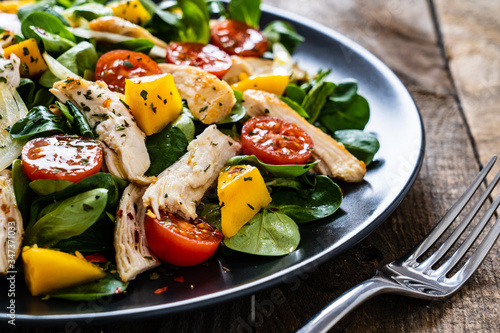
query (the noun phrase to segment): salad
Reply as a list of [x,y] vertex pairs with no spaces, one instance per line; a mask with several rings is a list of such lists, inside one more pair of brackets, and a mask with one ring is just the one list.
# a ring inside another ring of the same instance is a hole
[[86,300],[125,292],[131,279],[162,264],[184,267],[201,264],[213,256],[223,256],[233,251],[262,256],[281,256],[293,252],[300,244],[300,223],[311,223],[332,215],[340,206],[344,194],[336,182],[361,182],[380,145],[375,137],[363,131],[370,116],[368,102],[357,93],[357,81],[349,79],[334,83],[327,78],[331,70],[322,70],[313,75],[302,70],[290,56],[303,39],[289,23],[279,20],[260,27],[260,0],[232,0],[225,4],[218,1],[191,0],[167,1],[157,4],[148,0],[45,0],[16,2],[6,1],[0,4],[1,15],[8,15],[10,25],[0,31],[0,150],[0,244],[5,250],[0,255],[0,274],[21,268],[31,295],[78,300]]

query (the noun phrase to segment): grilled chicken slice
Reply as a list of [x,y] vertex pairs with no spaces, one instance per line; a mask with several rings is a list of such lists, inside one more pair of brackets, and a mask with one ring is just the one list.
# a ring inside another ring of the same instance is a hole
[[340,179],[347,182],[361,182],[366,172],[366,167],[364,162],[360,161],[347,151],[344,146],[336,141],[330,136],[308,122],[287,105],[274,95],[267,92],[254,90],[248,90],[244,92],[244,100],[243,105],[246,109],[249,116],[272,116],[293,123],[301,128],[309,134],[313,140],[314,144],[314,148],[312,156],[320,161],[315,167],[315,171],[328,176]]
[[147,39],[151,41],[156,45],[165,48],[169,45],[162,40],[154,36],[148,31],[142,27],[138,25],[121,18],[113,16],[105,16],[96,19],[89,22],[88,26],[90,30],[114,33],[126,36],[137,38],[142,38]]
[[142,204],[142,198],[146,188],[132,183],[125,188],[119,205],[115,223],[114,245],[116,253],[116,260],[118,273],[123,281],[128,281],[133,279],[139,274],[160,265],[160,262],[149,249],[144,227],[145,215],[145,208]]
[[182,99],[186,100],[189,108],[193,116],[201,121],[205,124],[212,124],[223,120],[231,111],[236,102],[232,89],[226,82],[219,79],[214,75],[195,67],[190,66],[167,64],[158,64],[163,72],[172,74],[177,89],[178,89]]
[[127,107],[121,102],[117,94],[110,91],[104,82],[93,82],[81,79],[70,79],[56,82],[50,91],[62,102],[66,104],[68,100],[81,109],[88,120],[90,125],[98,135],[97,139],[102,143],[106,167],[109,172],[116,176],[140,183],[147,183],[151,181],[143,176],[150,166],[150,161],[145,142],[145,134],[139,129]]
[[23,232],[23,222],[21,214],[18,210],[13,188],[12,177],[11,171],[6,169],[0,172],[0,275],[6,273],[13,268],[15,261],[20,254]]
[[156,216],[160,216],[160,209],[173,213],[177,213],[186,219],[193,219],[197,218],[196,205],[203,197],[206,191],[217,178],[220,171],[228,159],[236,155],[241,147],[239,143],[218,130],[215,125],[208,127],[189,144],[187,153],[179,160],[160,174],[157,181],[149,186],[143,198],[144,206],[151,208]]

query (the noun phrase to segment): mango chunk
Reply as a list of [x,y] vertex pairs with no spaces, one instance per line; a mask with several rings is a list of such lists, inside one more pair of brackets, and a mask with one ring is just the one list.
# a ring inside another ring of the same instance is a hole
[[288,75],[261,75],[245,78],[243,80],[236,83],[231,86],[234,89],[243,92],[248,89],[261,90],[281,96],[284,92],[288,84],[290,79]]
[[129,106],[139,128],[148,136],[161,131],[164,127],[177,118],[182,110],[182,100],[178,91],[175,85],[174,80],[171,74],[157,75],[126,79],[125,90],[125,103]]
[[39,75],[47,69],[47,66],[42,56],[35,39],[31,38],[16,44],[12,45],[4,49],[4,57],[9,58],[11,54],[15,54],[20,59],[21,63],[20,70],[21,68],[21,76],[26,77],[35,77]]
[[107,6],[113,10],[114,17],[115,16],[122,18],[136,24],[141,25],[151,19],[151,15],[149,13],[140,2],[139,0],[121,0],[123,1],[112,2]]
[[226,167],[220,172],[218,180],[218,190],[219,204],[221,207],[221,223],[222,231],[225,237],[231,237],[235,235],[241,227],[245,224],[264,207],[268,205],[272,200],[264,181],[258,169],[252,166],[246,165],[236,165],[238,166]]
[[6,13],[17,14],[18,11],[20,7],[33,4],[36,1],[32,0],[5,0],[0,2],[0,13]]
[[101,268],[89,262],[83,258],[80,258],[70,254],[50,249],[34,247],[24,247],[22,254],[24,265],[25,278],[28,288],[33,296],[43,295],[51,292],[55,290],[86,283],[103,278],[106,274]]

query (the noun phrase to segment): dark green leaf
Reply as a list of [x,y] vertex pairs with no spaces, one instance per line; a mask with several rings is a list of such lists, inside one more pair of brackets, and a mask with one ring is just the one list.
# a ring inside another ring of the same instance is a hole
[[22,167],[20,158],[13,162],[12,167],[13,188],[16,200],[17,205],[23,217],[24,225],[26,227],[29,217],[30,206],[34,199],[34,194],[29,186],[30,181],[25,174]]
[[174,163],[187,151],[188,141],[181,129],[171,126],[167,126],[160,132],[147,137],[146,142],[146,146],[150,157],[151,163],[150,167],[146,173],[147,176],[156,176],[168,167]]
[[252,165],[258,168],[264,174],[268,173],[276,177],[284,177],[291,178],[300,176],[304,174],[314,166],[318,163],[318,161],[311,163],[300,165],[273,165],[264,163],[259,160],[256,156],[252,155],[241,155],[230,158],[225,164],[230,166],[234,165],[247,164]]
[[144,53],[145,54],[149,54],[149,53],[154,46],[153,42],[147,39],[142,38],[138,38],[136,39],[132,39],[120,42],[117,43],[112,45],[111,49],[124,49],[136,52]]
[[245,117],[246,113],[246,110],[241,103],[237,102],[233,107],[229,115],[225,116],[227,117],[218,123],[219,124],[234,123],[240,120]]
[[79,135],[87,138],[94,139],[94,135],[89,123],[87,119],[83,114],[71,101],[67,101],[67,105],[72,116],[73,116],[74,122],[79,133]]
[[332,102],[336,102],[338,107],[343,108],[347,107],[351,103],[352,103],[357,94],[358,85],[356,80],[351,79],[347,79],[349,80],[344,80],[338,83],[330,99]]
[[297,247],[300,241],[300,235],[297,224],[291,218],[284,214],[264,209],[257,214],[246,224],[241,228],[235,236],[224,239],[224,244],[229,248],[236,251],[257,255],[268,256],[276,256],[285,255],[294,251]]
[[296,103],[300,105],[302,104],[306,95],[306,92],[295,84],[288,84],[286,88],[284,96],[285,96],[292,100]]
[[76,42],[74,35],[68,30],[58,17],[44,12],[33,12],[26,17],[22,22],[21,26],[21,30],[25,38],[35,38],[39,43],[43,42],[39,36],[31,27],[37,27],[42,29],[47,32],[61,37],[72,42]]
[[106,277],[98,281],[85,284],[60,290],[50,295],[50,297],[59,298],[74,301],[89,301],[96,300],[100,298],[125,292],[128,286],[129,282],[123,282],[113,274],[108,273]]
[[[77,45],[72,41],[61,37],[59,35],[48,32],[41,28],[33,26],[28,27],[37,35],[43,44],[45,50],[50,53],[55,53],[60,54]],[[34,38],[33,35],[27,37],[30,38]]]
[[331,95],[335,88],[335,84],[331,82],[324,81],[320,82],[311,89],[304,100],[302,106],[309,116],[308,120],[310,123],[314,123],[318,117],[329,96]]
[[268,206],[274,208],[287,215],[297,223],[305,223],[320,219],[331,215],[339,208],[343,198],[341,189],[329,178],[325,176],[315,176],[315,187],[311,189],[306,189],[299,191],[292,189],[281,188],[271,194],[272,198],[272,203]]
[[113,249],[114,227],[114,218],[111,220],[104,218],[94,224],[81,234],[64,240],[59,241],[55,247],[61,251],[70,252],[80,251],[81,252],[98,252]]
[[55,115],[44,106],[39,106],[30,110],[30,111],[26,117],[20,120],[13,125],[10,132],[12,137],[17,140],[27,139],[35,136],[48,135],[54,133],[67,133],[70,129],[64,117]]
[[287,97],[282,96],[278,96],[278,97],[301,116],[307,119],[309,116],[302,106],[297,103],[291,99]]
[[94,2],[89,3],[85,3],[77,6],[73,6],[64,12],[65,15],[72,17],[81,17],[89,21],[96,19],[103,16],[112,16],[114,11],[110,8],[101,4]]
[[291,55],[295,49],[300,43],[304,42],[305,38],[297,33],[295,29],[292,25],[287,22],[281,21],[273,21],[264,28],[262,32],[267,38],[270,42],[270,46],[275,43],[281,43],[287,50]]
[[220,207],[218,204],[212,203],[206,203],[204,207],[200,215],[200,216],[204,217],[207,221],[209,223],[218,229],[221,230],[221,218]]
[[303,187],[302,183],[296,178],[267,178],[265,179],[266,183],[266,186],[271,187],[284,187],[296,189],[296,190],[300,191],[304,188]]
[[229,14],[231,19],[242,21],[255,28],[257,28],[259,24],[261,13],[260,7],[261,3],[261,0],[230,0],[228,7]]
[[178,31],[182,42],[196,42],[206,44],[210,41],[210,34],[209,19],[208,9],[204,0],[178,0],[178,4],[182,11],[182,17],[181,21],[184,27]]
[[74,123],[74,118],[69,109],[66,105],[58,101],[55,102],[55,103],[61,112],[71,125],[75,124]]
[[[46,212],[32,227],[27,229],[24,241],[29,245],[36,244],[40,246],[52,246],[62,239],[67,239],[81,234],[96,222],[104,211],[107,201],[108,189],[97,189],[91,190],[52,204],[46,207],[42,212]],[[86,209],[87,205],[94,209]]]
[[182,113],[173,121],[171,125],[172,127],[176,127],[181,130],[184,134],[188,142],[189,142],[193,140],[195,136],[195,127],[192,116],[188,109],[184,109]]
[[363,162],[368,166],[372,161],[374,156],[379,149],[380,145],[376,137],[361,130],[351,129],[353,130],[341,130],[335,131],[334,136],[333,136],[336,141],[341,142],[350,153]]
[[34,97],[35,85],[35,84],[31,79],[25,78],[21,78],[20,84],[17,88],[17,90],[19,94],[23,100],[28,109],[31,109],[33,105],[32,105]]
[[319,118],[320,123],[326,127],[332,133],[338,130],[347,129],[363,129],[368,121],[370,116],[370,111],[368,103],[362,96],[356,95],[351,103],[346,108],[342,108],[339,104],[330,100],[325,104],[323,109]]
[[54,16],[61,21],[64,25],[69,26],[69,24],[65,18],[59,13],[63,8],[57,6],[55,0],[43,0],[45,1],[40,1],[33,4],[20,7],[17,14],[19,19],[21,22],[27,17],[31,14],[35,12],[44,12]]
[[32,104],[33,107],[39,106],[43,106],[48,107],[52,104],[55,98],[55,97],[47,88],[39,87],[35,94]]

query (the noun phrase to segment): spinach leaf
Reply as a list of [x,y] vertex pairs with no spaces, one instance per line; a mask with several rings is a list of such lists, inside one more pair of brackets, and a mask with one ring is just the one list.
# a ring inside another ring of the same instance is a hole
[[48,89],[43,87],[39,87],[36,91],[32,104],[32,107],[37,106],[43,106],[47,107],[52,104],[55,98],[55,97]]
[[225,17],[227,16],[227,12],[225,7],[223,3],[219,1],[215,0],[206,0],[209,14],[212,17]]
[[35,38],[39,43],[43,41],[41,39],[39,36],[31,27],[37,27],[42,29],[47,32],[61,37],[72,42],[76,42],[74,35],[68,30],[58,17],[45,12],[33,12],[26,17],[22,20],[21,29],[22,33],[25,38]]
[[19,94],[28,108],[29,109],[33,108],[33,103],[35,88],[35,84],[31,79],[25,78],[21,78],[19,86],[18,85],[17,90]]
[[288,84],[285,91],[285,96],[292,100],[296,103],[300,105],[302,104],[306,95],[306,92],[295,84]]
[[64,116],[73,127],[74,124],[74,118],[69,109],[66,105],[58,101],[55,102],[56,105]]
[[34,194],[31,190],[29,186],[30,181],[25,174],[22,167],[20,158],[13,162],[12,167],[13,188],[16,200],[17,205],[22,215],[24,222],[26,226],[28,220],[29,214],[29,208],[34,199]]
[[302,165],[273,165],[264,163],[259,160],[256,156],[252,155],[238,155],[240,156],[235,156],[229,159],[225,164],[229,166],[243,164],[247,164],[252,165],[258,168],[264,174],[270,174],[276,177],[285,177],[292,178],[300,176],[304,174],[318,163],[318,161]]
[[161,8],[157,8],[151,20],[147,23],[145,27],[154,35],[159,37],[167,42],[174,40],[182,40],[179,34],[179,30],[183,29],[183,26],[181,20],[178,16],[171,12],[162,10]]
[[154,46],[153,42],[147,39],[141,38],[135,38],[137,39],[133,39],[122,41],[112,45],[109,49],[110,50],[124,49],[136,52],[144,53],[145,54],[149,54],[151,50]]
[[253,217],[250,221],[241,228],[235,236],[223,240],[225,245],[229,248],[236,251],[257,255],[268,256],[276,256],[285,255],[294,251],[297,247],[300,241],[300,235],[297,224],[291,218],[284,214],[264,209]]
[[273,202],[268,206],[277,209],[282,213],[287,215],[297,223],[306,223],[326,217],[334,213],[339,208],[343,198],[341,188],[329,178],[325,176],[315,176],[315,186],[310,189],[303,189],[299,191],[293,189],[281,188],[271,194]]
[[204,0],[178,0],[178,4],[182,11],[182,16],[181,21],[183,28],[178,31],[181,41],[186,42],[196,42],[206,44],[209,42],[210,38],[209,16],[208,9]]
[[309,116],[308,121],[310,123],[314,123],[320,114],[321,111],[326,102],[328,97],[332,94],[335,88],[335,84],[331,82],[325,81],[321,81],[313,87],[308,93],[302,104],[302,106],[306,112]]
[[270,46],[275,43],[281,43],[287,50],[291,55],[297,46],[301,43],[305,41],[304,37],[298,34],[293,26],[287,22],[283,21],[273,21],[266,26],[262,31],[262,32],[267,38],[270,42]]
[[[83,77],[86,71],[94,71],[98,58],[97,52],[94,46],[88,42],[84,41],[79,43],[59,56],[56,60],[72,72]],[[39,81],[41,85],[48,88],[52,88],[53,84],[59,80],[50,70],[46,70],[42,75]]]
[[124,180],[107,173],[97,173],[69,186],[63,190],[40,198],[34,201],[31,206],[29,227],[34,224],[41,210],[46,206],[56,201],[65,199],[90,190],[98,188],[107,189],[108,191],[107,198],[106,211],[115,214],[118,203],[121,197],[121,191],[125,188],[128,183]]
[[219,124],[234,123],[240,120],[245,117],[246,113],[246,110],[241,103],[237,102],[233,107],[231,110],[230,114],[229,114],[221,121],[216,124]]
[[69,133],[70,128],[64,117],[55,115],[43,105],[32,108],[25,118],[21,119],[12,126],[10,132],[12,137],[17,140],[26,139],[36,136],[53,134],[54,133]]
[[[296,190],[300,191],[304,188],[303,187],[302,183],[296,178],[266,178],[265,180],[267,188],[272,187],[270,188],[277,187],[284,187],[296,189]],[[269,192],[272,193],[272,191]]]
[[218,204],[212,203],[208,203],[206,204],[205,204],[200,216],[204,217],[207,221],[209,223],[215,227],[219,230],[221,230],[221,216],[220,207]]
[[291,99],[287,97],[282,96],[278,96],[280,100],[281,100],[284,102],[291,108],[295,111],[301,116],[305,118],[309,118],[309,116],[307,112],[305,111],[303,107]]
[[44,12],[54,16],[61,21],[64,25],[69,26],[69,24],[67,21],[60,13],[64,9],[61,7],[56,5],[56,0],[44,0],[42,1],[36,2],[30,5],[21,6],[19,9],[17,14],[19,19],[21,22],[27,17],[31,14],[35,12]]
[[251,26],[257,28],[259,24],[261,13],[260,7],[261,3],[261,0],[231,0],[228,5],[228,9],[231,19],[242,21]]
[[350,153],[363,162],[368,166],[372,161],[374,156],[379,149],[380,145],[376,137],[361,130],[351,129],[353,130],[341,130],[335,131],[333,136],[336,141],[341,142]]
[[[60,54],[77,45],[72,41],[65,38],[60,37],[59,35],[48,32],[43,29],[39,27],[33,26],[28,27],[37,35],[39,40],[43,43],[44,48],[47,52]],[[27,37],[32,39],[33,35]]]
[[39,179],[29,183],[29,187],[39,196],[44,196],[52,194],[63,190],[69,186],[73,184],[73,182],[65,180],[40,179]]
[[363,129],[368,121],[370,116],[370,111],[368,103],[365,98],[359,95],[356,95],[350,104],[346,106],[344,103],[338,103],[330,99],[325,104],[318,121],[332,133],[338,130],[347,129]]
[[71,101],[67,101],[67,105],[70,112],[74,120],[74,122],[77,128],[80,135],[87,138],[94,139],[94,135],[89,123],[87,119],[83,114]]
[[59,250],[66,252],[72,252],[76,251],[85,252],[98,252],[113,249],[114,225],[110,220],[104,218],[95,223],[80,235],[59,241],[56,246]]
[[330,98],[331,101],[336,103],[341,108],[348,106],[353,101],[357,94],[358,85],[356,80],[352,79],[347,79],[338,83],[335,90]]
[[184,134],[188,142],[192,141],[194,139],[195,133],[195,126],[193,120],[192,121],[193,118],[189,110],[190,109],[184,108],[182,113],[172,122],[171,126],[179,128]]
[[47,212],[30,228],[26,229],[25,240],[26,244],[31,245],[36,244],[40,246],[54,246],[58,241],[79,235],[85,231],[99,219],[105,209],[108,197],[108,189],[96,188],[98,189],[91,190],[52,204],[46,207],[43,212]]
[[68,17],[74,17],[72,18],[81,17],[86,20],[90,21],[98,18],[104,16],[112,16],[114,11],[110,8],[99,3],[94,2],[90,2],[75,6],[73,6],[64,11],[64,15]]
[[146,142],[146,146],[150,157],[151,163],[150,167],[145,174],[148,176],[156,176],[179,159],[187,151],[188,141],[182,130],[177,127],[171,126],[169,125],[160,132],[147,137]]
[[98,281],[72,287],[60,290],[50,295],[50,297],[59,298],[74,301],[89,301],[98,299],[102,297],[114,295],[120,293],[125,292],[128,286],[129,282],[124,282],[113,274],[108,273],[105,278]]

